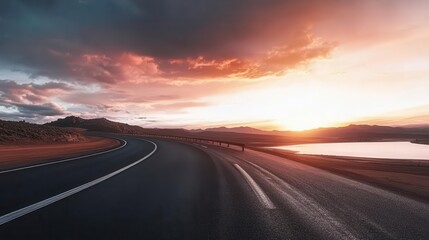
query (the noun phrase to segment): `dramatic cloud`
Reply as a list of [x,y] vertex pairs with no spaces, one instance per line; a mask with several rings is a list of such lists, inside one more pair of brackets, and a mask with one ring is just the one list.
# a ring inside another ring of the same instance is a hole
[[54,116],[63,115],[64,111],[57,105],[50,103],[46,103],[44,104],[39,105],[21,104],[15,104],[15,105],[20,113],[25,116],[32,116],[36,115],[41,116]]
[[99,0],[77,1],[24,1],[1,1],[0,6],[0,59],[17,69],[29,73],[32,77],[45,76],[55,79],[74,81],[88,81],[104,83],[113,83],[125,81],[147,81],[156,78],[180,78],[187,79],[241,77],[257,77],[273,74],[280,74],[285,70],[319,57],[325,57],[333,47],[331,43],[322,41],[311,36],[310,28],[315,21],[326,16],[329,8],[324,5],[336,4],[342,6],[341,1],[331,1],[324,3],[317,1],[299,1],[257,0],[252,1],[234,0],[208,1],[210,0],[168,1]]
[[7,118],[30,118],[48,116],[56,116],[65,114],[64,110],[58,105],[50,102],[52,96],[56,96],[61,93],[63,93],[72,89],[69,85],[62,83],[51,82],[43,84],[35,84],[31,83],[25,84],[19,84],[13,81],[7,80],[0,80],[0,107],[10,110],[7,112],[3,112],[2,115]]
[[[335,46],[335,37],[329,40],[318,37],[315,33],[338,37],[352,34],[348,28],[352,27],[355,32],[362,32],[362,29],[378,29],[378,21],[387,17],[400,15],[404,6],[399,0],[382,0],[378,1],[362,0],[328,0],[324,1],[314,0],[295,1],[289,0],[126,0],[54,0],[40,1],[18,0],[16,1],[0,1],[0,61],[15,69],[26,72],[32,77],[44,76],[60,80],[109,84],[127,81],[148,81],[176,79],[226,78],[235,77],[256,78],[268,75],[278,75],[289,69],[318,58],[326,57]],[[412,7],[422,1],[416,0],[409,4]],[[342,31],[332,32],[332,26]]]
[[[359,54],[345,57],[344,53],[360,44],[366,48],[357,50],[370,59],[376,59],[368,53],[374,45],[405,36],[411,36],[417,25],[424,29],[428,15],[429,1],[421,0],[404,1],[397,0],[182,0],[0,0],[0,78],[13,80],[0,82],[0,116],[35,117],[75,114],[85,116],[121,116],[125,117],[154,115],[157,122],[162,122],[162,114],[172,113],[169,119],[176,119],[182,113],[188,113],[188,120],[195,118],[190,114],[221,103],[225,96],[233,92],[248,91],[253,87],[260,89],[273,83],[286,86],[307,80],[298,77],[294,79],[289,78],[297,69],[312,72],[310,68],[321,63],[330,61],[340,53],[345,59],[332,65],[318,67],[327,73],[342,64],[360,58]],[[359,72],[343,79],[337,79],[338,75],[321,78],[319,74],[311,77],[312,81],[337,81],[336,85],[344,83],[368,70],[367,61],[362,60],[364,64],[357,66],[351,63],[347,70],[354,69]],[[235,115],[228,100],[223,110],[215,110],[216,117],[226,109]],[[268,95],[257,101],[253,95],[246,102],[267,101],[272,96]],[[304,103],[300,96],[308,93],[306,88],[295,102]],[[200,119],[204,119],[208,113],[201,113]],[[277,110],[272,113],[273,118],[279,115]],[[283,107],[285,101],[276,101]],[[398,47],[404,52],[408,47]]]
[[0,80],[0,101],[5,102],[14,103],[12,102],[21,103],[40,103],[47,102],[51,96],[54,96],[62,92],[72,90],[72,87],[64,83],[51,82],[43,84],[36,84],[32,83],[24,84],[19,84],[13,81],[9,80]]

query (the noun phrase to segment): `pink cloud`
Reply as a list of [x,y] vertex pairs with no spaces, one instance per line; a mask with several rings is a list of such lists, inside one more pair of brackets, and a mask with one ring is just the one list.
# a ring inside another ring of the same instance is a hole
[[55,96],[59,94],[73,89],[69,84],[52,82],[41,84],[29,83],[23,84],[19,84],[13,81],[7,80],[0,80],[0,87],[1,91],[0,96],[0,101],[5,102],[12,103],[33,104],[37,104],[44,103],[48,102],[50,97]]
[[0,113],[0,117],[15,119],[42,118],[49,116],[56,116],[65,114],[64,110],[60,105],[51,102],[51,97],[58,95],[72,89],[68,84],[51,82],[43,84],[28,83],[24,84],[19,84],[13,81],[7,80],[0,80],[0,105],[9,109],[14,110],[12,113]]
[[68,65],[75,78],[98,83],[111,84],[127,82],[133,82],[137,83],[146,82],[160,82],[167,83],[174,80],[195,81],[206,79],[219,80],[242,78],[256,78],[273,75],[279,75],[290,69],[309,62],[315,59],[327,57],[335,45],[325,42],[321,42],[310,36],[305,35],[291,43],[273,47],[265,51],[255,50],[260,54],[255,54],[250,58],[246,57],[226,58],[209,58],[205,56],[165,59],[131,53],[125,53],[113,55],[99,54],[86,54],[76,57],[65,56]]

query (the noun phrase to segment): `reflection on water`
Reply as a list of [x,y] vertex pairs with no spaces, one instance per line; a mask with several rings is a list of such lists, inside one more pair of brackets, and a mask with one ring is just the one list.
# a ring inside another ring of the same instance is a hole
[[361,157],[379,158],[402,159],[422,159],[429,160],[429,145],[415,144],[408,142],[350,142],[346,143],[328,143],[310,144],[290,145],[275,147],[272,148],[296,151],[300,154],[312,154],[344,156]]

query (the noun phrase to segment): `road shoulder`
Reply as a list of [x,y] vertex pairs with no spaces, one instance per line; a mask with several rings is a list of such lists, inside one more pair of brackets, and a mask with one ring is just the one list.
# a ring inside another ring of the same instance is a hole
[[117,147],[121,144],[117,139],[88,136],[82,142],[47,144],[5,145],[0,145],[0,155],[2,156],[0,160],[0,169],[7,169],[25,166],[53,161],[59,160],[60,159],[74,157],[103,151]]

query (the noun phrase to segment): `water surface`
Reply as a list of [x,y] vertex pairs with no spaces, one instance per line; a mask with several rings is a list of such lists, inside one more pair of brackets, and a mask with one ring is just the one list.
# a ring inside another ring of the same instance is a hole
[[417,144],[406,142],[349,142],[345,143],[325,143],[309,144],[289,145],[274,147],[273,148],[295,151],[301,154],[333,155],[338,156],[363,157],[376,158],[403,159],[410,159],[429,160],[429,145]]

